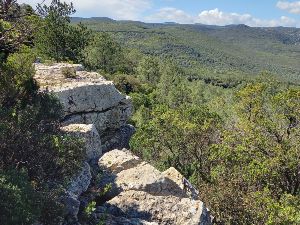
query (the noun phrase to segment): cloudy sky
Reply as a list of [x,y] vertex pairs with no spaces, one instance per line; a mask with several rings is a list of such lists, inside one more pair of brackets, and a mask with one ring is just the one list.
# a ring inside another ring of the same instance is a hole
[[[77,10],[74,16],[87,17],[108,17],[119,20],[136,20],[148,22],[166,22],[189,23],[198,23],[214,25],[241,24],[246,24],[250,26],[293,26],[300,27],[300,1],[290,0],[203,0],[72,0]],[[19,2],[35,5],[43,0],[21,0]],[[46,0],[46,3],[50,1]]]

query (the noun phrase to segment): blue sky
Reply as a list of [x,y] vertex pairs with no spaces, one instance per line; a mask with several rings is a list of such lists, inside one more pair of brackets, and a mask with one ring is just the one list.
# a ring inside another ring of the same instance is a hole
[[[300,1],[290,0],[202,0],[72,0],[77,10],[75,16],[90,17],[104,16],[120,20],[138,20],[148,22],[167,22],[190,23],[198,23],[218,25],[237,24],[243,23],[252,26],[293,26],[300,27]],[[19,1],[34,5],[43,0],[21,0]],[[50,0],[45,1],[49,2]]]

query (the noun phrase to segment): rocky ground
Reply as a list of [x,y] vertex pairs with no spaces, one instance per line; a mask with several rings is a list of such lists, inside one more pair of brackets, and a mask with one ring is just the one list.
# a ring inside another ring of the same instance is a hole
[[[90,219],[90,224],[125,225],[149,224],[176,225],[202,225],[211,224],[211,219],[208,211],[203,203],[197,197],[197,191],[176,169],[172,168],[164,172],[159,171],[124,148],[128,148],[129,140],[135,129],[127,123],[133,111],[130,98],[121,94],[110,81],[106,81],[101,75],[93,72],[86,72],[81,65],[65,64],[56,64],[50,65],[36,64],[36,78],[41,87],[41,91],[46,91],[55,94],[64,107],[64,117],[62,130],[84,140],[86,148],[86,159],[79,174],[75,176],[68,188],[64,197],[64,202],[67,207],[66,218],[66,224],[80,224],[77,220],[81,210],[92,201],[96,201],[97,205]],[[72,78],[66,78],[62,72],[62,68],[73,68],[76,72],[76,76]],[[107,190],[100,194],[96,190]]]

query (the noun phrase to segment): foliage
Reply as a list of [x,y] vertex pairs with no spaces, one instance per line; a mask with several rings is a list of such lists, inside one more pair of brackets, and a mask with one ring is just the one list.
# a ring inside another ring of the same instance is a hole
[[0,212],[1,210],[0,217],[1,224],[5,225],[26,224],[30,225],[39,217],[40,213],[40,209],[38,203],[38,199],[31,184],[28,182],[28,178],[22,173],[15,171],[5,171],[0,170]]
[[165,63],[160,69],[161,76],[159,82],[157,86],[157,90],[158,94],[160,97],[159,99],[160,103],[169,105],[171,107],[177,107],[183,104],[191,103],[190,95],[190,91],[188,87],[188,82],[185,77],[185,72],[171,60],[169,60],[165,62]]
[[20,46],[25,44],[29,45],[31,44],[34,31],[35,27],[34,23],[31,22],[37,18],[33,11],[31,7],[27,5],[20,6],[15,0],[2,0],[0,3],[0,53],[0,57],[1,61],[8,56],[8,54],[18,50]]
[[148,82],[153,85],[157,84],[159,80],[160,76],[159,65],[158,59],[154,57],[145,57],[140,63],[137,69],[138,78],[140,78],[140,80],[144,82]]
[[84,64],[90,69],[103,71],[104,73],[108,73],[113,74],[121,70],[121,64],[124,59],[124,55],[120,46],[111,36],[106,33],[102,33],[95,35],[93,39],[89,44],[84,50],[84,59],[85,57]]
[[117,89],[126,94],[129,94],[133,92],[138,92],[142,90],[142,85],[140,81],[133,76],[132,75],[118,74],[113,77],[113,79],[114,83]]
[[61,68],[61,71],[65,78],[76,78],[76,72],[75,68],[67,67],[63,67],[65,68]]
[[[236,108],[238,117],[232,128],[224,131],[223,136],[223,140],[214,148],[212,160],[216,160],[216,165],[212,171],[216,185],[222,185],[227,184],[227,188],[221,192],[232,192],[231,187],[228,183],[234,182],[233,188],[242,195],[240,201],[231,205],[231,210],[220,217],[224,220],[232,221],[229,223],[236,224],[242,223],[244,224],[263,223],[278,224],[273,221],[280,221],[280,224],[296,224],[297,218],[293,212],[296,209],[294,203],[299,201],[300,182],[299,171],[299,161],[300,157],[299,142],[299,109],[300,93],[299,89],[289,88],[276,88],[275,83],[254,83],[246,86],[237,93],[237,99]],[[222,206],[214,205],[213,207],[221,212],[227,211]],[[291,210],[288,216],[285,214],[284,210]],[[294,201],[286,201],[286,199],[294,199]],[[268,214],[260,213],[261,212],[268,212]],[[238,214],[237,209],[241,211]],[[277,210],[278,213],[273,213]]]
[[269,28],[258,28],[235,25],[223,27],[202,25],[198,24],[189,25],[185,24],[157,24],[128,21],[121,21],[109,20],[101,18],[72,18],[74,24],[81,22],[91,29],[98,32],[108,32],[124,47],[141,51],[144,55],[159,56],[159,60],[164,60],[170,57],[174,58],[177,64],[185,69],[188,76],[194,79],[209,80],[218,85],[235,86],[244,80],[251,79],[262,71],[266,70],[270,71],[283,81],[293,83],[297,82],[299,85],[299,74],[300,70],[299,63],[299,34],[300,30],[297,28],[287,28],[283,27]]
[[72,3],[68,4],[59,0],[53,0],[49,6],[39,4],[37,8],[38,12],[41,17],[40,27],[35,35],[35,44],[37,49],[39,53],[48,58],[54,58],[57,62],[70,60],[76,62],[82,61],[82,50],[86,45],[89,40],[90,36],[90,31],[86,27],[81,24],[74,26],[70,26],[70,18],[69,16],[76,12]]
[[96,209],[96,203],[97,202],[93,201],[88,204],[89,205],[85,208],[85,212],[89,217]]
[[152,112],[150,121],[140,127],[140,128],[131,140],[131,146],[133,151],[141,155],[146,159],[156,164],[162,169],[166,169],[172,166],[175,167],[187,177],[193,178],[197,181],[203,180],[206,181],[210,180],[209,173],[210,167],[209,163],[210,151],[210,146],[217,141],[218,135],[218,127],[220,123],[219,117],[215,113],[210,113],[208,109],[198,106],[181,107],[177,109],[169,109],[163,106],[159,106],[152,111]]

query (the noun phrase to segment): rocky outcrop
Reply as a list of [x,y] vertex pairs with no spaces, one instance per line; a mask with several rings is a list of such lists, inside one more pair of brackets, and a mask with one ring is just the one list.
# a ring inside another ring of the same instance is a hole
[[81,138],[84,142],[86,150],[86,159],[89,164],[94,165],[96,164],[99,158],[102,154],[102,152],[101,141],[100,136],[96,128],[93,124],[71,124],[61,128],[62,131],[76,137]]
[[[64,118],[63,122],[65,125],[76,124],[93,124],[96,128],[101,138],[103,151],[107,151],[118,145],[118,140],[127,138],[125,142],[128,141],[128,135],[120,132],[120,129],[127,130],[123,127],[128,127],[127,122],[132,113],[132,106],[130,98],[121,94],[114,86],[112,82],[105,80],[99,73],[83,71],[83,67],[81,65],[71,64],[55,64],[48,66],[41,64],[36,64],[36,73],[35,77],[41,87],[41,91],[48,91],[56,95],[62,104],[64,113]],[[73,68],[76,72],[76,78],[66,78],[62,72],[62,68]],[[132,134],[132,129],[128,131]]]
[[102,156],[99,161],[99,166],[105,172],[99,187],[102,188],[110,182],[112,188],[104,197],[106,201],[102,206],[98,207],[96,214],[100,215],[104,212],[114,217],[125,217],[128,219],[133,219],[138,218],[148,222],[153,222],[156,224],[169,225],[173,224],[186,225],[210,224],[210,216],[208,211],[202,202],[192,195],[195,190],[191,191],[191,187],[187,184],[185,179],[176,169],[172,168],[162,173],[150,165],[134,155],[129,151],[125,150],[114,150],[107,153]]
[[[91,183],[93,173],[97,173],[97,163],[103,151],[107,151],[113,148],[119,148],[128,147],[129,140],[134,131],[132,126],[127,124],[127,121],[131,115],[132,111],[132,105],[129,97],[121,94],[114,86],[112,82],[105,80],[99,73],[85,71],[81,65],[60,63],[51,65],[35,64],[36,73],[35,78],[40,86],[40,90],[48,92],[56,96],[62,105],[63,109],[62,131],[74,136],[80,138],[84,141],[86,152],[86,158],[81,170],[75,175],[66,191],[62,201],[65,203],[68,221],[76,221],[81,204],[80,197],[83,193],[87,191]],[[67,67],[71,71],[76,71],[76,77],[68,78],[63,72]]]
[[65,214],[69,221],[75,221],[78,219],[78,215],[80,207],[81,202],[80,204],[79,196],[86,191],[90,185],[92,177],[91,173],[91,169],[88,163],[84,163],[82,168],[79,174],[77,174],[71,182],[64,195],[62,201],[65,205],[66,207],[65,211],[66,210]]
[[[66,219],[64,224],[75,224],[79,225],[78,216],[82,210],[91,201],[97,201],[96,210],[92,213],[89,224],[126,225],[161,225],[207,225],[211,224],[209,212],[204,205],[198,198],[198,192],[175,168],[171,168],[162,173],[124,148],[129,148],[129,140],[134,132],[134,127],[126,123],[132,114],[132,105],[129,97],[122,95],[114,86],[112,82],[106,80],[97,73],[84,71],[82,65],[60,64],[54,64],[50,66],[36,64],[36,78],[41,87],[41,91],[49,92],[57,96],[63,107],[64,116],[61,130],[69,134],[82,139],[85,145],[86,157],[79,172],[74,177],[65,191],[62,201],[66,206]],[[76,77],[69,78],[62,73],[62,68],[72,68],[76,73]]]

